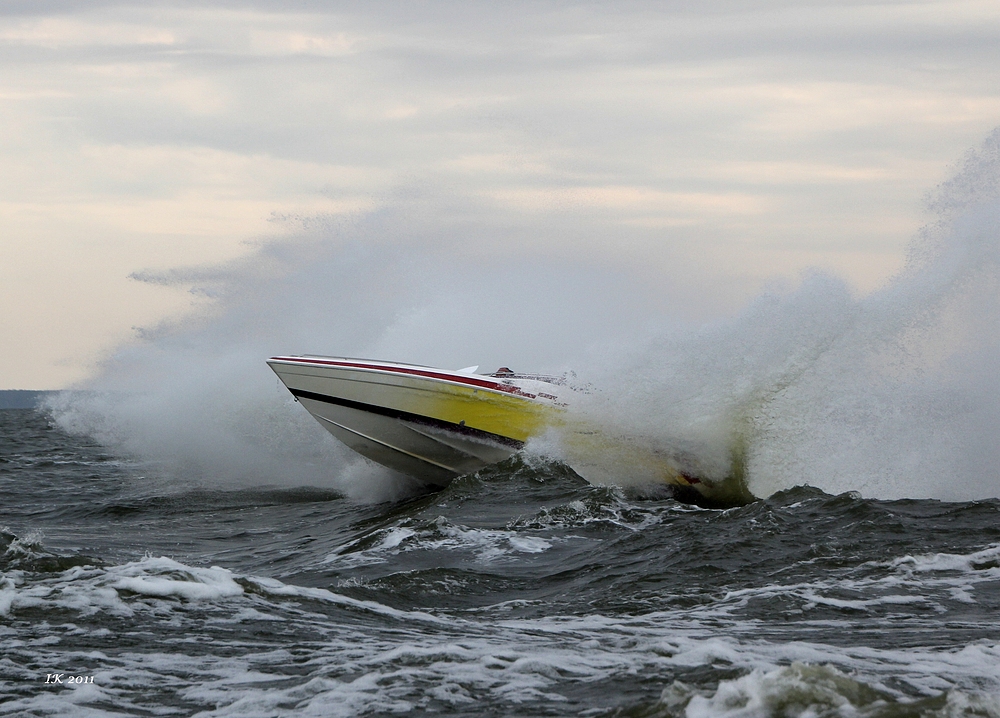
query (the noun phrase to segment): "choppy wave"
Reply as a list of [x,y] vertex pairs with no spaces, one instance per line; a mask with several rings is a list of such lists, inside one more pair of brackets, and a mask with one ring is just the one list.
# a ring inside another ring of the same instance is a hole
[[[83,443],[75,460],[57,468],[24,463],[19,448],[0,469],[9,489],[8,527],[0,535],[0,676],[0,715],[348,716],[418,712],[450,715],[741,716],[996,715],[1000,688],[1000,633],[992,619],[1000,594],[1000,502],[949,504],[930,501],[879,501],[800,487],[736,509],[705,509],[629,490],[589,485],[560,464],[519,457],[454,483],[445,491],[400,503],[362,504],[327,490],[270,488],[206,490],[147,483],[142,463],[109,462],[95,475],[91,453],[102,448]],[[53,470],[72,491],[50,493],[38,504],[34,479]],[[45,684],[54,673],[93,679],[91,684]]]
[[[662,683],[661,696],[646,707],[654,713],[684,715],[899,715],[900,709],[914,715],[996,715],[1000,702],[1000,643],[976,641],[957,650],[923,646],[875,647],[761,637],[758,622],[738,614],[750,600],[793,601],[805,611],[822,602],[820,592],[864,590],[856,581],[768,586],[751,593],[733,592],[715,605],[633,616],[581,615],[509,618],[510,606],[483,607],[473,612],[409,611],[319,588],[299,587],[268,578],[240,575],[219,567],[198,568],[165,557],[149,557],[126,564],[101,568],[77,566],[35,582],[15,573],[0,592],[3,613],[47,627],[17,640],[8,635],[4,662],[14,675],[35,686],[34,695],[9,696],[0,714],[54,713],[89,706],[151,712],[164,698],[156,693],[142,699],[144,681],[173,685],[175,707],[205,715],[352,715],[415,710],[478,710],[474,706],[548,706],[564,703],[571,713],[617,682]],[[950,580],[972,596],[978,584],[1000,584],[996,569],[975,569],[980,558],[953,556],[941,571],[956,573]],[[95,677],[95,684],[37,691],[41,665],[70,674],[74,669]],[[897,560],[882,581],[905,584],[911,574],[901,566],[941,564],[939,555]],[[825,602],[838,608],[862,611],[905,603],[897,592],[863,603]],[[153,631],[158,636],[154,647],[141,639]],[[82,642],[87,650],[66,649]]]

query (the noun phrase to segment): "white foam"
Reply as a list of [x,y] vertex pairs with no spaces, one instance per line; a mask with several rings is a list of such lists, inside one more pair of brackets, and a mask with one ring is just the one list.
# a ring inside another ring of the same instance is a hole
[[243,593],[243,588],[234,581],[231,572],[226,569],[215,566],[206,569],[191,567],[166,557],[148,558],[112,569],[108,571],[114,577],[110,585],[117,590],[158,597],[176,596],[190,600],[211,600],[226,597],[237,596]]
[[[180,696],[203,707],[203,716],[347,715],[422,710],[433,700],[460,707],[484,696],[511,708],[536,701],[559,703],[572,699],[579,684],[637,674],[664,675],[701,666],[724,666],[747,674],[706,695],[666,691],[666,700],[688,702],[688,715],[763,715],[768,707],[801,693],[807,708],[838,710],[868,705],[855,699],[857,691],[877,691],[888,702],[948,691],[953,705],[988,706],[1000,689],[1000,645],[985,640],[950,650],[925,645],[896,649],[759,637],[761,625],[741,615],[749,601],[781,596],[807,602],[827,591],[857,590],[871,595],[885,578],[895,590],[850,608],[900,605],[899,585],[912,585],[916,597],[919,583],[891,563],[882,565],[883,575],[867,579],[828,577],[815,582],[734,592],[713,605],[616,617],[603,615],[515,618],[497,611],[407,611],[313,587],[295,586],[265,577],[238,576],[222,568],[197,568],[166,558],[150,558],[104,569],[76,567],[45,580],[35,606],[72,607],[81,613],[128,610],[175,623],[179,634],[196,641],[212,623],[280,618],[283,636],[302,629],[308,635],[309,659],[300,675],[285,675],[278,667],[289,665],[300,644],[275,649],[264,645],[232,655],[228,647],[190,655],[181,647],[115,651],[114,660],[95,652],[87,660],[98,669],[95,689],[76,698],[80,703],[104,701],[127,713],[141,712],[142,702],[135,687],[148,681],[173,682]],[[66,712],[70,696],[51,694],[16,700],[0,712]],[[213,609],[208,620],[183,608],[190,602]],[[12,651],[60,650],[58,646],[9,646]],[[899,681],[912,687],[912,695],[899,691]],[[792,633],[801,636],[809,623],[805,620]],[[206,586],[206,592],[191,590],[191,584]],[[135,594],[133,584],[149,590]],[[827,630],[839,624],[827,619]]]
[[795,663],[788,667],[765,672],[757,669],[739,679],[722,682],[712,696],[693,695],[687,705],[684,714],[689,718],[725,717],[730,718],[761,718],[778,714],[787,716],[854,715],[871,708],[886,704],[886,696],[832,668],[821,666],[811,666]]
[[707,695],[699,694],[688,686],[676,683],[664,690],[660,701],[670,707],[683,706],[686,718],[722,717],[727,718],[763,718],[774,715],[793,716],[811,716],[838,715],[843,716],[912,713],[916,715],[949,717],[959,715],[1000,716],[1000,696],[982,692],[968,692],[957,689],[948,691],[944,705],[935,709],[918,698],[894,695],[879,685],[870,685],[830,666],[793,663],[789,666],[766,670],[756,669],[738,679],[722,681],[714,693]]
[[[947,613],[949,602],[975,604],[980,587],[991,591],[1000,581],[1000,568],[993,566],[1000,555],[1000,544],[963,555],[942,553],[902,557],[890,561],[865,563],[851,571],[819,578],[814,581],[784,584],[776,583],[730,591],[720,600],[712,604],[709,610],[720,615],[736,616],[753,601],[765,601],[779,598],[796,600],[804,612],[822,606],[866,612],[894,605],[922,604],[938,613]],[[844,598],[845,594],[857,598]]]
[[610,501],[601,500],[589,505],[581,500],[573,500],[562,505],[540,508],[531,518],[519,518],[513,523],[521,530],[544,530],[583,527],[593,524],[603,524],[634,532],[641,532],[663,522],[664,518],[680,513],[688,513],[704,510],[697,507],[682,504],[652,505],[626,500],[623,491],[617,487],[609,487]]
[[401,552],[424,551],[471,551],[480,562],[487,563],[505,559],[513,554],[542,553],[552,547],[554,539],[527,535],[522,531],[472,528],[454,524],[442,516],[427,525],[416,527],[412,525],[391,527],[382,530],[382,539],[374,546],[358,551],[353,549],[356,543],[352,541],[326,556],[323,562],[345,568],[382,563]]
[[74,610],[85,616],[101,611],[122,615],[133,615],[135,604],[123,600],[121,592],[161,598],[180,598],[190,601],[208,601],[237,596],[243,593],[243,588],[233,580],[231,572],[220,567],[204,568],[191,567],[165,557],[149,557],[142,560],[121,565],[101,568],[86,566],[75,566],[48,579],[33,581],[31,586],[24,586],[20,572],[10,572],[0,579],[0,613],[7,615],[20,609],[55,607]]
[[983,580],[1000,579],[1000,543],[966,555],[958,554],[939,553],[914,556],[905,556],[893,561],[891,565],[905,573],[919,573],[958,572],[965,573],[975,576]]
[[302,587],[286,584],[274,579],[258,577],[250,579],[262,591],[273,596],[299,597],[312,599],[373,613],[397,619],[405,619],[439,624],[448,622],[430,614],[417,611],[403,611],[372,601],[357,600],[325,589],[310,587]]

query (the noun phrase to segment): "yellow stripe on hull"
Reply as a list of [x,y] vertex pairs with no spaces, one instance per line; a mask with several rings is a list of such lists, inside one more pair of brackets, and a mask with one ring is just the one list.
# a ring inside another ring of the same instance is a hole
[[388,408],[486,432],[521,442],[542,432],[564,412],[560,407],[510,393],[416,377],[358,370],[294,365],[274,367],[288,388],[330,395],[350,401]]

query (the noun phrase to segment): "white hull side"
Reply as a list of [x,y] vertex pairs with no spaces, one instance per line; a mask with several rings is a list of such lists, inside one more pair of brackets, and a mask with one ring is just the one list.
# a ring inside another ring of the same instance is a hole
[[[366,458],[435,486],[445,486],[457,476],[471,473],[510,457],[522,444],[522,440],[497,432],[497,417],[509,416],[514,403],[514,416],[531,400],[509,396],[510,387],[501,392],[491,387],[501,385],[489,377],[426,369],[432,376],[401,372],[425,372],[425,368],[397,365],[368,363],[361,367],[350,360],[285,357],[270,360],[269,365],[306,410],[337,439]],[[491,431],[476,425],[484,423]]]
[[445,486],[458,476],[476,471],[490,464],[504,460],[513,454],[516,448],[454,433],[439,427],[303,397],[298,400],[333,436],[358,453],[378,463],[400,472],[420,479],[432,485]]

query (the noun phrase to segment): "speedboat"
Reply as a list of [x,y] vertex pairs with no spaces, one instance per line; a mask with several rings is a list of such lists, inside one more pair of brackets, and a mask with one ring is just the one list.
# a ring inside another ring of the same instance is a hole
[[539,375],[520,374],[504,368],[487,375],[477,374],[478,366],[455,370],[363,359],[307,355],[271,357],[267,362],[295,398],[332,435],[358,453],[378,463],[432,485],[445,486],[455,478],[506,459],[522,447],[529,438],[545,431],[564,411],[567,386],[563,378]]
[[475,366],[456,370],[374,360],[311,355],[270,357],[268,364],[292,394],[327,431],[356,452],[384,466],[436,487],[446,487],[453,479],[507,459],[524,446],[529,439],[551,432],[557,435],[561,455],[575,471],[594,484],[666,484],[680,498],[715,505],[736,505],[751,499],[743,481],[741,452],[734,452],[732,474],[712,481],[701,474],[695,464],[674,452],[613,431],[570,411],[577,391],[562,377],[517,373],[505,367],[484,375]]

